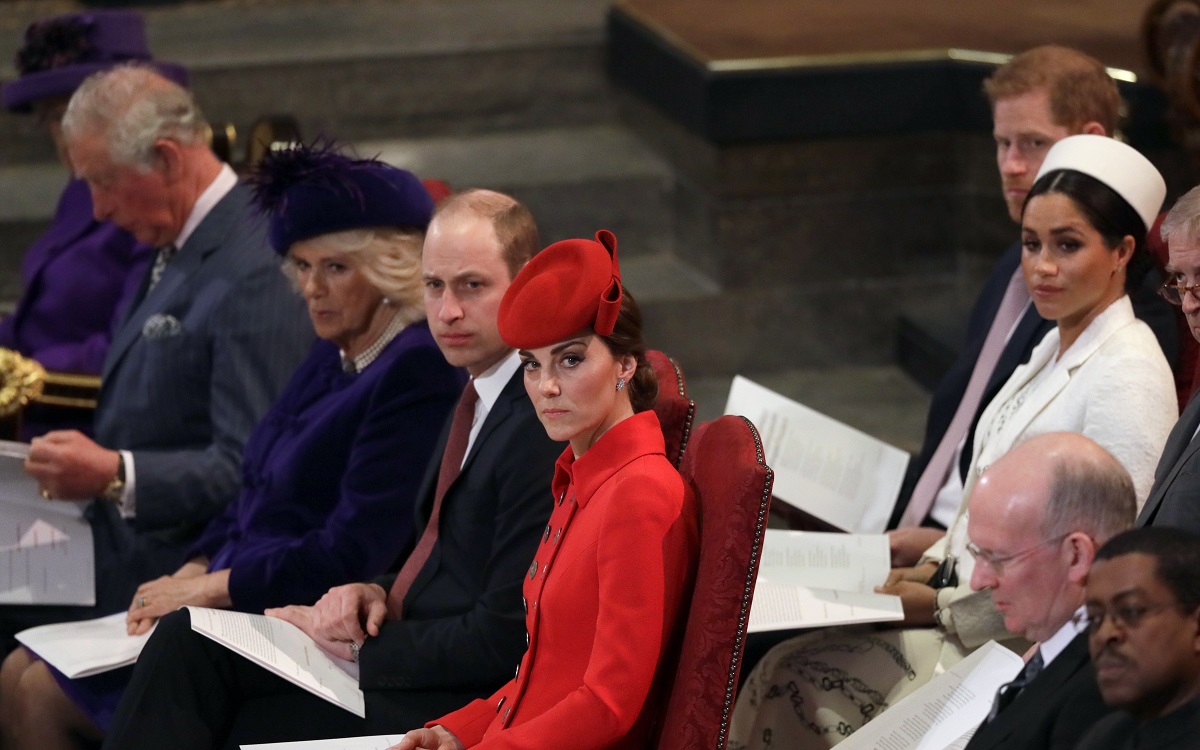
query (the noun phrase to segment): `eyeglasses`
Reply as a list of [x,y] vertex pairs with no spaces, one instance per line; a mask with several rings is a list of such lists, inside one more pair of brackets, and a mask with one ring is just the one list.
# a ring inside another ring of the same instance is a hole
[[1159,611],[1175,607],[1174,603],[1162,603],[1153,605],[1135,604],[1123,604],[1116,606],[1109,610],[1099,607],[1089,607],[1083,612],[1076,615],[1072,619],[1078,631],[1086,630],[1089,635],[1093,635],[1098,632],[1106,618],[1111,618],[1114,627],[1125,630],[1137,628],[1147,616]]
[[1057,543],[1066,538],[1070,534],[1064,534],[1053,538],[1045,540],[1018,552],[1007,555],[998,555],[991,551],[981,548],[973,542],[968,542],[966,546],[967,550],[978,563],[986,564],[997,577],[1002,576],[1006,565],[1028,555],[1037,549]]
[[1169,279],[1161,285],[1158,290],[1158,294],[1170,303],[1180,307],[1183,303],[1183,297],[1185,293],[1191,293],[1196,300],[1200,302],[1200,283],[1189,285],[1185,285],[1178,279]]

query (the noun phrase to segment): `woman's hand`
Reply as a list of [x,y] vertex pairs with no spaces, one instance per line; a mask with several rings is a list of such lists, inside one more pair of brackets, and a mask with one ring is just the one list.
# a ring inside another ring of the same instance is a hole
[[904,615],[904,621],[897,623],[889,623],[897,626],[928,626],[936,624],[935,615],[937,590],[925,584],[907,580],[898,580],[893,582],[890,578],[887,584],[874,588],[876,593],[896,595],[901,598]]
[[149,631],[158,618],[183,606],[198,606],[223,608],[231,606],[228,590],[228,570],[196,575],[185,565],[180,572],[187,570],[189,574],[184,576],[165,576],[143,584],[137,589],[127,614],[127,631],[129,635],[141,635]]
[[891,563],[893,567],[902,567],[915,565],[927,549],[945,535],[944,531],[932,528],[922,527],[910,527],[888,531],[891,554]]
[[464,746],[456,736],[440,725],[436,725],[432,728],[412,730],[405,735],[400,742],[388,750],[465,750]]

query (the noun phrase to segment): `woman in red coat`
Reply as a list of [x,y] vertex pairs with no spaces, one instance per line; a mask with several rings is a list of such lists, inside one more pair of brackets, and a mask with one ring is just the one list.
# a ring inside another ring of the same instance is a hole
[[553,484],[554,510],[523,585],[529,646],[513,679],[489,698],[478,700],[407,735],[397,747],[402,750],[477,748],[645,748],[658,696],[659,674],[690,592],[698,548],[694,497],[665,456],[661,428],[651,409],[657,393],[656,380],[646,360],[637,306],[621,286],[614,235],[601,230],[594,240],[570,240],[552,244],[526,265],[508,290],[499,309],[500,333],[522,356],[526,389],[550,437],[570,444],[557,462]]

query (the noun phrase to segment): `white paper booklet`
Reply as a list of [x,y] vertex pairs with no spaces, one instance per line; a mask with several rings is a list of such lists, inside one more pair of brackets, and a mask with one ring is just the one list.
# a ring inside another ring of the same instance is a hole
[[0,444],[0,605],[95,605],[93,540],[91,526],[82,515],[85,502],[47,501],[40,496],[36,481],[24,472],[23,462],[28,450],[28,444],[5,442]]
[[153,630],[139,636],[128,636],[125,613],[121,612],[99,619],[54,624],[27,629],[15,635],[19,641],[68,677],[73,679],[98,674],[134,663]]
[[324,651],[303,631],[286,621],[260,615],[188,606],[193,629],[279,676],[316,695],[361,717],[365,717],[364,696],[358,684],[358,664],[335,657]]
[[247,745],[241,745],[241,750],[385,750],[397,744],[402,738],[402,734],[389,735],[369,736],[347,738]]
[[1012,680],[1021,670],[1023,663],[1020,656],[991,640],[959,663],[886,710],[837,746],[844,750],[962,750],[990,710],[996,692],[1001,685]]
[[875,593],[874,587],[884,583],[890,571],[890,551],[887,536],[880,534],[851,534],[793,531],[768,529],[765,534],[762,554],[748,627],[748,632],[902,620],[903,612],[900,597]]
[[776,393],[741,376],[733,379],[724,414],[740,414],[750,419],[758,429],[765,449],[767,462],[774,471],[774,496],[840,529],[865,533],[880,533],[885,530],[901,486],[909,458],[908,453]]

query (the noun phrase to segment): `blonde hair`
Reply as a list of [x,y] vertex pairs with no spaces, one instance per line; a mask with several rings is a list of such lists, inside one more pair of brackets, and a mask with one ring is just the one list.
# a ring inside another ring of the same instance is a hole
[[[423,230],[386,227],[374,227],[345,230],[317,236],[308,241],[353,258],[356,267],[371,285],[396,307],[398,315],[402,316],[407,324],[425,318],[421,269],[421,250],[424,238]],[[289,257],[283,264],[284,271],[297,289],[296,268]]]

